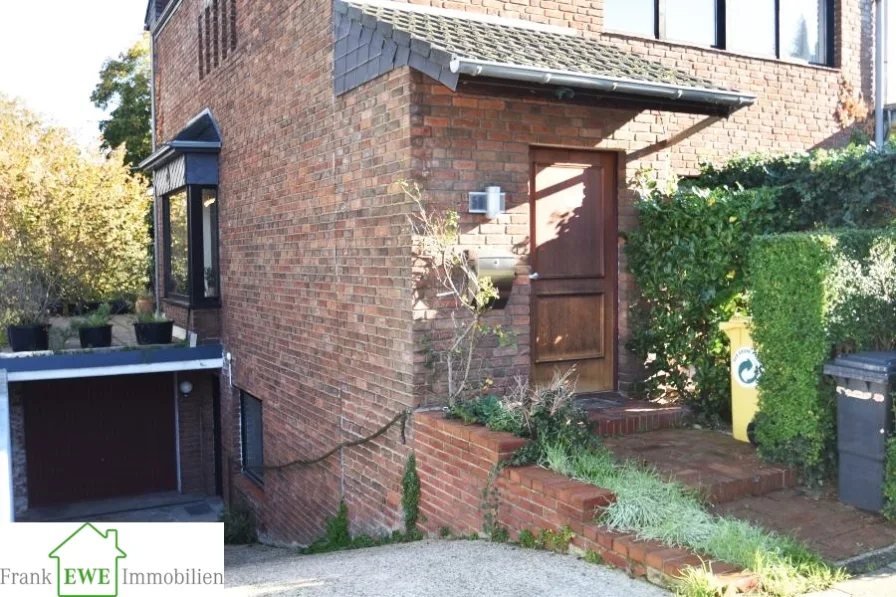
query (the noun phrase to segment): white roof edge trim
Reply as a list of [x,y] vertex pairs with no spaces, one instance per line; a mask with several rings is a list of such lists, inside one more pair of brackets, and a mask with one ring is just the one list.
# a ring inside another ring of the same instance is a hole
[[153,38],[157,37],[162,31],[176,10],[180,7],[184,0],[171,0],[155,25],[150,32]]
[[[617,91],[616,87],[620,85],[637,87],[643,90],[650,90],[667,94],[671,100],[681,96],[682,92],[705,95],[727,100],[725,103],[738,104],[746,106],[755,102],[757,96],[751,93],[703,88],[640,80],[539,67],[470,59],[456,56],[451,58],[450,66],[451,72],[471,75],[496,76],[500,78],[511,78],[556,84],[595,83],[603,83],[613,86],[609,91]],[[508,74],[516,74],[520,77],[501,76],[502,72]]]
[[34,371],[8,372],[8,382],[16,382],[61,379],[71,379],[91,377],[100,377],[185,371],[221,369],[223,365],[223,358],[194,360],[104,367],[88,367]]
[[581,32],[574,28],[543,24],[529,21],[463,11],[396,2],[389,0],[342,0],[348,5],[366,5],[387,8],[405,12],[410,12],[457,18],[467,20],[516,28],[520,28],[549,33],[581,37]]

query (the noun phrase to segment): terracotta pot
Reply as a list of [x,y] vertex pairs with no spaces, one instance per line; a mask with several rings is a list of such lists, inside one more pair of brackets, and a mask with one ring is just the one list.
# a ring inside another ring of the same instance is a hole
[[135,303],[135,312],[138,314],[149,314],[154,312],[154,301],[152,297],[148,296],[142,296],[137,299]]

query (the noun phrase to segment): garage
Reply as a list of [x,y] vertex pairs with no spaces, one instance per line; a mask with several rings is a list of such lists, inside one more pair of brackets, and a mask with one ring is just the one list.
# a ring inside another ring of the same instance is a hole
[[23,397],[28,499],[30,507],[52,506],[93,500],[178,490],[175,385],[174,375],[162,374],[127,375],[60,380],[33,381],[23,385],[25,389]]

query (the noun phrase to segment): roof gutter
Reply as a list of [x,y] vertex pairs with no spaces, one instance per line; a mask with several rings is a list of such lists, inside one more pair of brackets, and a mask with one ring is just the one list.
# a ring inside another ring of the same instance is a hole
[[145,171],[155,169],[181,153],[216,153],[220,151],[222,144],[216,141],[194,141],[174,140],[160,146],[154,153],[138,164],[137,169]]
[[528,66],[523,66],[456,57],[450,61],[451,72],[459,74],[507,79],[535,83],[594,89],[602,92],[634,95],[728,106],[736,109],[749,106],[755,103],[756,95],[732,91],[704,89],[660,83],[651,83],[629,79]]

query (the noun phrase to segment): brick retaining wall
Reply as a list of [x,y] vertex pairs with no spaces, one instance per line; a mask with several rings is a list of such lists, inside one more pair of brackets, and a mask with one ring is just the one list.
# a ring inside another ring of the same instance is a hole
[[[559,531],[567,526],[574,534],[570,547],[572,553],[582,553],[589,550],[601,556],[604,562],[660,585],[666,585],[686,567],[700,566],[705,560],[719,579],[744,587],[753,582],[753,577],[734,566],[721,562],[713,562],[685,549],[672,548],[655,541],[640,540],[631,534],[615,532],[594,522],[596,511],[616,501],[611,491],[580,482],[540,467],[505,467],[494,482],[497,492],[497,523],[508,530],[512,539],[517,539],[521,531],[528,530],[535,534],[541,530]],[[436,535],[447,529],[458,536],[482,532],[486,514],[495,502],[483,494],[496,464],[510,458],[527,440],[455,420],[448,420],[439,412],[422,412],[415,415],[414,445],[421,484],[421,525],[427,534]]]

